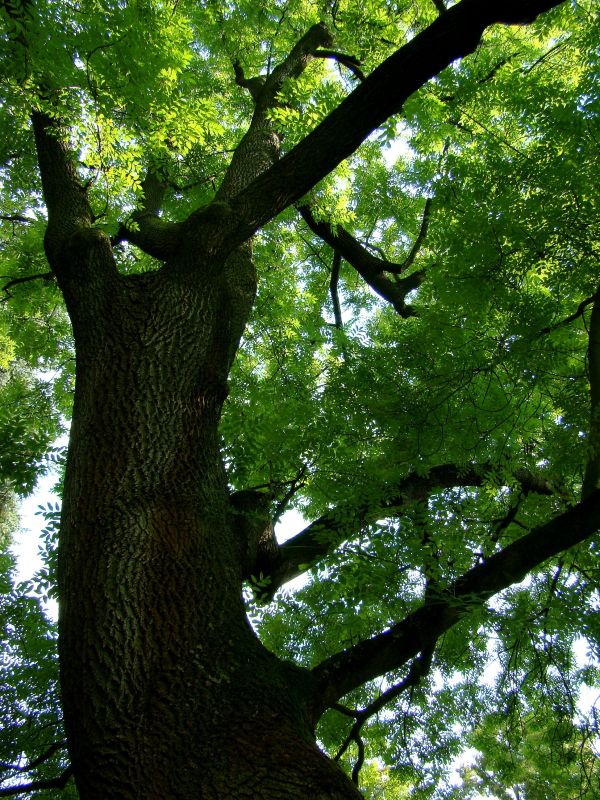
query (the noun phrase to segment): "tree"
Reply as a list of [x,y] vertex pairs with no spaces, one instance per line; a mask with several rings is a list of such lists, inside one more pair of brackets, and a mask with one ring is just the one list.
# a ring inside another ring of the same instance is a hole
[[[597,200],[592,191],[597,130],[597,18],[591,2],[488,0],[347,3],[81,2],[75,4],[4,0],[3,8],[3,206],[7,342],[20,342],[8,363],[57,370],[46,397],[52,421],[71,416],[58,550],[60,685],[70,767],[45,788],[65,783],[72,770],[80,798],[355,798],[368,731],[386,761],[416,779],[457,751],[447,717],[461,724],[485,706],[473,680],[457,686],[454,672],[473,676],[493,635],[507,673],[525,678],[562,664],[570,687],[590,678],[569,659],[577,633],[598,644],[597,623],[590,621],[597,570],[593,537],[599,527],[599,351]],[[52,309],[60,335],[14,333],[22,310],[34,319],[36,303]],[[313,521],[283,545],[274,541],[273,523],[291,503]],[[254,605],[312,568],[306,588],[259,613]],[[399,714],[416,763],[403,763],[388,718]],[[256,600],[247,598],[260,638],[248,622],[241,590],[252,584]],[[389,146],[402,131],[407,145],[393,163]],[[72,323],[72,344],[64,326],[59,296]],[[356,751],[348,776],[338,764]]]

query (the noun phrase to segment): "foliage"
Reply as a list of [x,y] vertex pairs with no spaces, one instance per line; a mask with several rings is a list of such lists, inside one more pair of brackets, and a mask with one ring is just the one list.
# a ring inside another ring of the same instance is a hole
[[[409,298],[414,313],[404,319],[343,260],[338,285],[332,290],[332,250],[289,209],[259,233],[255,246],[260,291],[233,370],[221,427],[222,449],[232,490],[268,485],[293,508],[311,520],[336,507],[339,519],[385,503],[403,480],[451,463],[459,475],[480,464],[481,484],[443,486],[406,498],[394,512],[366,517],[358,530],[311,570],[301,589],[284,588],[266,608],[248,596],[249,613],[266,647],[302,665],[313,666],[342,648],[382,632],[463,573],[577,501],[590,454],[588,343],[591,306],[599,285],[600,207],[597,193],[600,17],[591,0],[564,3],[529,28],[492,27],[473,56],[454,64],[412,96],[403,109],[309,194],[316,216],[349,231],[372,253],[425,275]],[[234,81],[233,61],[251,76],[272,71],[311,24],[324,19],[335,32],[336,48],[357,57],[366,73],[436,17],[436,2],[305,2],[101,2],[80,0],[76,5],[39,1],[28,32],[28,60],[18,57],[18,26],[3,4],[0,61],[0,251],[5,296],[0,307],[0,483],[23,496],[31,491],[69,417],[74,380],[73,340],[64,306],[42,255],[45,218],[28,119],[32,104],[69,123],[68,134],[90,189],[96,225],[111,235],[143,205],[142,179],[149,167],[170,183],[162,215],[175,222],[211,199],[252,112],[250,99]],[[525,798],[590,796],[598,790],[597,728],[576,709],[581,688],[598,685],[598,547],[592,540],[560,556],[450,630],[438,644],[431,670],[367,720],[339,760],[351,772],[363,744],[367,746],[360,784],[367,798],[508,796],[511,785]],[[54,629],[41,611],[38,595],[52,591],[55,509],[48,510],[47,570],[32,587],[13,587],[9,555],[2,555],[3,658],[0,754],[10,779],[60,738]],[[317,58],[298,80],[286,82],[271,116],[288,151],[350,91],[357,78],[340,63]],[[335,757],[353,728],[349,709],[363,709],[410,675],[409,667],[363,686],[324,716],[317,735],[325,750]],[[123,273],[153,269],[151,258],[123,242],[116,250]],[[447,778],[465,743],[480,753],[457,789]],[[66,767],[59,749],[26,775],[36,781],[55,776]],[[526,469],[553,490],[536,494],[515,476]],[[591,653],[585,664],[574,657],[574,645],[583,637]],[[415,247],[430,198],[431,212],[424,241]],[[76,796],[71,785],[39,796]],[[342,307],[342,325],[334,318],[335,293]],[[39,99],[39,75],[47,82],[47,96]]]

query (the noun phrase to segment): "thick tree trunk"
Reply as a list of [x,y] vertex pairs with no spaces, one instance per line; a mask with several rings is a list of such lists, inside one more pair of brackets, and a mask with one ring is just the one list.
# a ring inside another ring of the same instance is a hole
[[313,689],[308,674],[275,658],[262,647],[247,622],[241,598],[242,563],[248,549],[237,533],[218,447],[217,426],[226,391],[226,377],[254,292],[250,254],[247,248],[230,257],[220,279],[201,284],[185,259],[151,275],[122,278],[114,274],[113,285],[88,288],[82,302],[70,302],[77,344],[77,385],[65,490],[59,564],[61,677],[65,722],[77,784],[82,800],[200,798],[349,798],[359,796],[351,783],[315,746],[312,725]]

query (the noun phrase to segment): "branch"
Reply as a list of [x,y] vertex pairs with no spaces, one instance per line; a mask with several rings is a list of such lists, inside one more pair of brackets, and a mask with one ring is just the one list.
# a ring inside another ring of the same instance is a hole
[[296,44],[285,60],[276,67],[270,75],[247,78],[239,62],[234,62],[234,68],[236,83],[249,91],[255,104],[254,114],[248,130],[242,138],[234,154],[228,169],[216,195],[217,200],[227,199],[242,191],[255,179],[270,168],[279,158],[279,138],[267,116],[267,112],[277,105],[277,97],[286,79],[299,77],[312,59],[320,45],[331,45],[331,37],[325,26],[321,24],[312,26]]
[[[23,276],[9,279],[9,282],[2,287],[2,291],[11,297],[9,291],[13,286],[41,279],[47,281],[54,280],[55,276],[53,272],[47,272],[27,276]],[[12,276],[0,276],[3,278],[9,278]]]
[[34,781],[27,784],[12,787],[0,788],[0,797],[8,797],[35,791],[55,788],[60,789],[64,789],[67,783],[73,774],[73,767],[68,767],[61,775],[53,779],[47,779]]
[[575,312],[559,322],[545,328],[540,331],[540,335],[547,334],[559,328],[567,325],[581,317],[582,317],[587,307],[597,299],[600,293],[597,293],[581,302]]
[[[405,302],[406,295],[422,283],[424,272],[416,272],[406,277],[393,280],[387,277],[384,272],[397,274],[405,269],[405,263],[413,261],[416,255],[415,244],[407,261],[399,264],[378,258],[371,253],[344,229],[338,226],[335,231],[329,223],[316,220],[308,206],[302,205],[298,210],[310,229],[344,258],[361,276],[377,294],[392,304],[397,313],[406,318],[415,313]],[[418,239],[419,247],[425,235],[420,233]],[[428,219],[429,211],[426,205]],[[425,233],[428,227],[425,223]]]
[[591,312],[587,358],[587,363],[590,387],[589,453],[584,475],[582,490],[582,497],[586,497],[594,490],[600,486],[600,289],[595,296],[595,301]]
[[162,261],[167,261],[175,253],[181,242],[181,225],[161,219],[159,215],[168,183],[160,179],[156,172],[149,169],[142,183],[143,201],[141,208],[132,214],[128,223],[121,226],[117,234],[110,242],[113,246],[123,241],[128,241],[149,255]]
[[445,13],[447,10],[444,0],[432,0],[433,3],[438,11],[440,15]]
[[594,490],[580,503],[519,539],[467,572],[447,587],[445,591],[427,602],[384,633],[362,642],[325,660],[312,671],[318,687],[318,705],[315,709],[317,719],[326,708],[335,704],[339,698],[368,681],[400,667],[429,647],[446,631],[458,622],[473,609],[481,606],[496,593],[524,579],[530,571],[548,559],[592,536],[600,527],[600,490]]
[[86,191],[76,171],[73,156],[68,145],[63,138],[58,123],[46,114],[35,110],[31,115],[32,120],[44,199],[48,213],[48,223],[45,238],[45,247],[49,262],[55,272],[61,268],[61,252],[67,242],[82,230],[90,230],[93,220],[93,213],[87,197]]
[[337,329],[341,330],[343,327],[343,322],[338,290],[341,260],[341,256],[338,250],[334,250],[333,262],[332,262],[330,283],[329,288],[332,302],[334,317],[334,324]]
[[417,237],[407,257],[401,265],[402,271],[406,271],[411,268],[416,258],[427,235],[433,199],[431,198],[427,198],[425,204],[420,229]]
[[349,733],[335,756],[334,760],[338,761],[347,749],[353,740],[358,744],[361,729],[368,719],[377,713],[403,693],[406,689],[416,686],[420,681],[431,669],[435,645],[434,641],[429,648],[414,659],[407,675],[402,681],[390,687],[365,708],[358,711],[351,712],[337,704],[333,707],[340,712],[354,716],[356,720]]
[[5,221],[16,223],[21,223],[32,224],[35,220],[31,218],[18,214],[11,214],[13,215],[5,214],[0,214],[0,220]]
[[[482,486],[489,465],[473,465],[467,469],[450,464],[433,467],[427,475],[410,474],[377,500],[369,503],[341,505],[326,513],[295,536],[278,546],[271,562],[262,562],[261,567],[263,577],[271,580],[265,599],[272,598],[280,586],[306,571],[344,541],[358,532],[365,524],[398,514],[402,508],[417,500],[425,500],[432,491],[463,486]],[[515,476],[524,491],[550,495],[555,490],[547,483],[524,470],[517,472]]]
[[4,763],[0,763],[0,768],[4,770],[9,770],[15,772],[25,772],[30,771],[48,760],[58,751],[66,747],[68,743],[65,741],[60,741],[52,744],[39,756],[23,766]]
[[487,27],[500,21],[508,24],[529,22],[539,14],[560,4],[561,0],[462,0],[437,18],[434,22],[381,64],[332,112],[303,140],[268,170],[257,177],[233,198],[231,205],[235,222],[220,235],[234,247],[237,242],[250,237],[253,233],[286,208],[296,202],[346,158],[352,154],[369,135],[389,118],[400,111],[406,99],[452,62],[473,52]]
[[356,57],[335,51],[325,49],[321,49],[314,53],[315,57],[332,59],[345,66],[358,78],[361,82],[365,80],[365,76],[360,67],[361,62]]

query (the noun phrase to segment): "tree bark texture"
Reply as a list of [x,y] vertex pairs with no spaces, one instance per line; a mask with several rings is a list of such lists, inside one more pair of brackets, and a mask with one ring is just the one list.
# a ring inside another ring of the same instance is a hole
[[[200,285],[187,253],[155,274],[127,278],[114,275],[81,302],[76,291],[70,302],[77,342],[77,385],[65,489],[59,565],[61,674],[65,722],[78,789],[83,800],[195,798],[347,798],[358,796],[352,784],[315,746],[311,716],[313,687],[309,674],[275,658],[262,647],[247,622],[241,598],[243,563],[248,549],[236,525],[218,449],[217,426],[226,391],[227,374],[255,288],[248,246],[229,257],[219,280]],[[83,263],[100,256],[85,238],[69,256]]]

